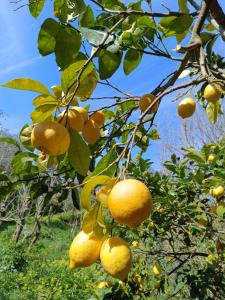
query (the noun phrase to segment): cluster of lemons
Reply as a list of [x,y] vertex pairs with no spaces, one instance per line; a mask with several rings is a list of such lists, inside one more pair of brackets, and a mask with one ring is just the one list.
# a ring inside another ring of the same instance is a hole
[[[178,105],[178,113],[180,117],[184,119],[185,118],[191,117],[194,113],[196,108],[196,104],[194,100],[193,99],[188,97],[188,98],[183,99]],[[215,84],[209,84],[205,87],[204,92],[203,97],[210,103],[216,104],[219,100],[222,94]]]
[[[178,114],[182,119],[190,117],[194,114],[196,108],[196,104],[194,100],[190,97],[183,99],[178,105]],[[204,92],[204,98],[210,103],[216,104],[219,100],[222,94],[221,92],[215,84],[209,84],[205,87]],[[148,107],[155,101],[156,97],[155,95],[151,94],[146,94],[140,98],[139,105],[140,111],[145,112]],[[159,101],[156,101],[152,106],[147,112],[147,114],[152,114],[156,112],[159,106]]]
[[65,110],[59,114],[57,119],[57,123],[51,121],[47,121],[36,124],[33,129],[31,135],[31,143],[33,147],[38,149],[44,153],[53,156],[58,156],[64,154],[68,149],[70,145],[70,136],[68,130],[70,128],[82,133],[83,138],[87,143],[92,144],[96,143],[100,137],[100,127],[104,124],[105,118],[103,111],[97,111],[93,113],[90,118],[87,112],[84,108],[77,106],[72,107],[72,108]]
[[[132,264],[132,252],[127,242],[120,237],[116,236],[106,236],[99,238],[92,232],[87,233],[81,230],[75,237],[69,249],[70,265],[71,269],[78,267],[87,267],[94,263],[100,258],[101,264],[105,271],[112,276],[122,281],[126,280]],[[150,192],[146,185],[140,181],[135,179],[125,179],[115,184],[110,191],[105,201],[114,220],[120,224],[126,225],[132,228],[139,226],[142,222],[148,218],[153,209],[152,197]],[[104,196],[106,197],[106,194],[103,187]]]

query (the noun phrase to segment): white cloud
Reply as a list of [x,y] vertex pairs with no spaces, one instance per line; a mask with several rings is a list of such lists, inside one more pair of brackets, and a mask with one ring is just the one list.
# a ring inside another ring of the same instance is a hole
[[37,60],[41,58],[41,56],[36,56],[38,57],[34,57],[20,62],[19,63],[10,65],[5,68],[1,70],[0,71],[0,78],[7,74],[15,71],[18,70],[22,69],[31,65],[37,61]]

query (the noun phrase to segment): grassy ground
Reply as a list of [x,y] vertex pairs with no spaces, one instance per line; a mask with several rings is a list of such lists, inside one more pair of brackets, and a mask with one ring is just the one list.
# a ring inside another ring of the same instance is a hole
[[68,258],[67,254],[69,246],[75,233],[71,226],[67,223],[63,221],[57,216],[49,226],[43,225],[41,237],[36,244],[29,249],[28,243],[20,243],[16,244],[12,242],[12,235],[15,229],[15,225],[10,225],[5,228],[0,233],[0,300],[33,300],[52,299],[56,300],[79,299],[94,299],[98,298],[98,293],[96,286],[101,279],[106,278],[98,263],[88,268],[70,271],[68,267]]

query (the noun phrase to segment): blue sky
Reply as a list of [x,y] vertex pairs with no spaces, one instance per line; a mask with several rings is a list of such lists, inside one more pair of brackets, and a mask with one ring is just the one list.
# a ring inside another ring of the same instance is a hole
[[[30,15],[27,7],[14,11],[15,5],[11,4],[9,0],[0,0],[0,14],[1,22],[0,35],[2,41],[0,51],[0,83],[4,83],[14,78],[29,77],[40,81],[50,88],[53,85],[60,83],[60,75],[53,55],[45,57],[41,57],[37,49],[37,38],[40,27],[43,21],[48,17],[52,16],[52,1],[48,1],[43,12],[37,20]],[[176,65],[164,59],[153,57],[146,57],[138,68],[133,72],[131,76],[125,76],[121,69],[112,77],[111,82],[119,86],[124,90],[135,95],[142,95],[149,92],[159,83],[163,76],[170,73]],[[13,133],[18,133],[23,124],[30,122],[29,114],[32,110],[32,99],[37,95],[29,92],[18,91],[4,88],[0,88],[0,108],[5,114],[5,118],[0,122]],[[164,134],[167,126],[171,126],[177,129],[178,135],[181,122],[177,115],[176,110],[177,103],[171,102],[176,96],[171,96],[162,100],[157,122],[159,125],[159,133]],[[159,165],[158,154],[160,150],[160,142],[156,141],[149,149],[146,156],[151,158],[155,163],[157,169]],[[113,90],[107,90],[101,86],[95,92],[95,96],[114,95]],[[91,102],[93,109],[97,106],[106,105],[105,101]],[[157,10],[165,10],[157,1],[153,1]],[[176,1],[173,1],[169,0],[162,3],[170,5]],[[175,44],[171,45],[172,50]]]

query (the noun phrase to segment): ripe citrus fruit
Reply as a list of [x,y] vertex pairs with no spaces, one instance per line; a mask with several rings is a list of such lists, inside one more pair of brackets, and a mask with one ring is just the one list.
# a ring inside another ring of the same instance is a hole
[[82,107],[77,106],[72,108],[77,111],[82,115],[84,122],[84,123],[87,122],[88,118],[89,119],[87,111]]
[[132,259],[132,255],[130,249],[128,245],[122,238],[118,237],[111,237],[104,241],[100,253],[100,257],[101,263],[105,271],[112,276],[121,280],[124,281],[127,277],[131,267]]
[[154,287],[155,289],[159,289],[161,285],[161,281],[160,280],[156,280],[154,283]]
[[155,276],[157,276],[161,274],[161,268],[159,264],[158,263],[154,265],[152,269],[153,272]]
[[137,248],[139,245],[138,241],[135,240],[131,243],[133,248]]
[[[152,94],[147,94],[143,96],[142,96],[139,102],[139,107],[142,112],[144,112],[149,106],[156,98],[156,96]],[[159,104],[159,102],[156,102],[150,109],[149,107],[148,114],[152,114],[156,112],[158,108]]]
[[216,197],[222,196],[224,194],[224,190],[223,186],[219,186],[213,189],[213,195]]
[[48,154],[52,156],[57,156],[63,154],[68,150],[70,143],[70,137],[68,132],[66,128],[60,124],[55,123],[45,121],[47,122],[40,123],[35,125],[32,131],[31,136],[31,142],[32,146],[40,150],[45,154]]
[[99,126],[102,126],[104,124],[105,120],[105,116],[103,112],[104,111],[97,111],[91,115],[90,119],[95,121]]
[[178,105],[178,113],[181,118],[187,118],[192,116],[195,111],[196,107],[195,101],[191,98],[186,98],[182,100]]
[[65,110],[59,114],[57,119],[59,123],[68,128],[71,128],[79,132],[82,131],[84,123],[83,117],[82,116],[80,112],[75,109],[68,109],[68,111]]
[[210,156],[209,154],[208,161],[211,162],[215,160],[215,156],[211,154]]
[[113,284],[109,281],[101,281],[97,286],[98,290],[99,289],[107,287],[111,287],[112,285]]
[[104,240],[99,239],[91,233],[86,234],[84,231],[80,231],[75,237],[71,245],[69,250],[70,264],[70,268],[81,267],[85,267],[89,266],[95,262],[99,259],[100,251],[103,241]]
[[119,223],[124,224],[130,227],[136,227],[140,225],[144,220],[148,218],[153,208],[152,199],[151,193],[145,184],[138,180],[134,179],[128,179],[119,182],[113,187],[109,195],[108,200],[108,206],[111,213],[114,219]]
[[209,84],[205,87],[204,91],[204,95],[205,99],[209,102],[215,103],[219,100],[221,96],[221,92],[220,92],[215,84]]
[[82,132],[83,136],[84,139],[90,144],[95,144],[98,140],[100,137],[100,132],[99,125],[93,120],[88,120],[84,125]]

